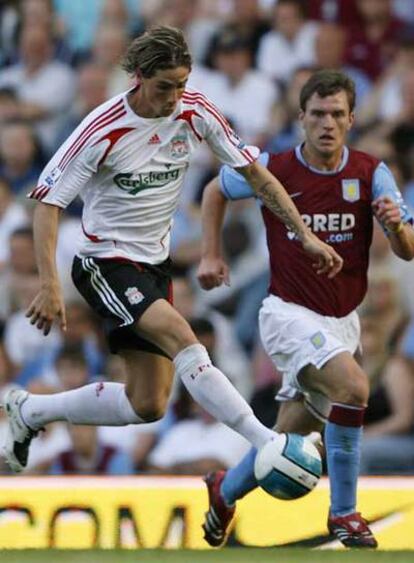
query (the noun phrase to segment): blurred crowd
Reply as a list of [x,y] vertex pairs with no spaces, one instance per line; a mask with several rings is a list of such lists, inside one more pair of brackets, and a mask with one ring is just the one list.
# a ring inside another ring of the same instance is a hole
[[[195,60],[189,86],[202,90],[219,107],[243,139],[275,153],[296,146],[303,138],[297,119],[300,88],[316,68],[343,69],[357,84],[356,122],[349,144],[384,160],[393,171],[407,204],[414,214],[414,0],[2,0],[0,14],[0,395],[11,385],[20,385],[36,393],[69,390],[94,381],[98,390],[105,380],[124,381],[122,359],[108,354],[99,323],[71,285],[70,270],[80,224],[81,203],[75,200],[62,217],[58,240],[57,261],[66,300],[68,328],[64,334],[56,326],[46,338],[25,319],[25,309],[39,289],[31,225],[33,203],[25,198],[48,159],[90,110],[134,83],[117,65],[129,40],[152,24],[170,24],[184,30]],[[281,379],[260,346],[256,315],[268,288],[267,253],[261,219],[256,204],[245,201],[230,205],[224,232],[225,255],[231,267],[231,284],[207,293],[198,288],[195,274],[200,254],[200,203],[204,185],[216,174],[218,164],[207,149],[201,148],[189,169],[172,234],[175,306],[189,321],[215,363],[250,402],[259,418],[271,427],[277,413],[274,398]],[[234,465],[248,448],[246,441],[202,411],[177,382],[165,418],[154,424],[123,427],[71,427],[55,422],[32,443],[28,474],[87,473],[110,474],[153,473],[197,474]],[[369,292],[361,307],[363,366],[371,379],[371,395],[367,412],[361,471],[368,474],[414,474],[414,263],[401,262],[390,251],[381,228],[374,229]],[[0,417],[0,442],[4,431],[5,419]],[[0,472],[8,471],[0,460]]]

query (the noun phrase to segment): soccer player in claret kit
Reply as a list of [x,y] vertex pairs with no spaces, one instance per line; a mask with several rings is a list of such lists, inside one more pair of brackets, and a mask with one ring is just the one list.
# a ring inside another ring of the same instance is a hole
[[239,170],[248,180],[254,190],[297,235],[320,273],[333,277],[342,266],[342,260],[332,247],[322,242],[307,228],[283,187],[257,160],[259,149],[245,145],[234,133],[220,113],[201,93],[185,88],[191,68],[191,58],[181,30],[162,26],[147,31],[133,41],[126,54],[123,67],[137,78],[136,87],[113,98],[90,113],[51,159],[40,177],[38,186],[28,195],[38,201],[34,214],[34,234],[41,289],[28,308],[27,315],[32,323],[46,335],[57,318],[65,330],[65,311],[55,259],[59,213],[79,194],[84,202],[82,218],[83,238],[73,264],[72,277],[80,293],[103,320],[110,349],[124,359],[127,371],[127,385],[113,382],[87,385],[78,389],[52,395],[33,395],[24,390],[11,390],[3,400],[9,423],[4,453],[12,470],[19,472],[25,468],[31,440],[44,425],[57,420],[64,420],[75,424],[114,425],[140,424],[158,419],[164,414],[170,391],[174,369],[192,395],[209,413],[241,434],[258,448],[276,435],[257,420],[249,406],[220,371],[213,366],[206,350],[197,340],[189,325],[171,304],[171,283],[169,271],[169,235],[173,213],[177,205],[184,174],[192,154],[204,139],[222,162]]
[[[295,236],[262,204],[261,209],[266,229],[271,275],[269,295],[263,302],[259,315],[261,340],[266,351],[283,377],[283,383],[277,397],[281,402],[276,425],[277,432],[292,432],[306,435],[325,426],[325,444],[331,493],[331,501],[328,530],[347,547],[377,547],[377,542],[366,522],[356,510],[356,497],[363,418],[369,392],[368,378],[358,363],[360,328],[356,309],[366,293],[368,264],[374,215],[382,226],[394,253],[406,261],[414,257],[414,236],[413,223],[390,170],[384,163],[365,153],[350,149],[345,144],[346,136],[354,121],[355,88],[352,81],[342,73],[327,70],[315,73],[303,87],[300,97],[300,118],[305,134],[305,142],[294,149],[278,154],[262,154],[260,160],[281,181],[296,204],[305,222],[320,239],[333,245],[344,260],[343,268],[335,278],[318,277]],[[202,288],[211,289],[229,280],[229,270],[221,254],[219,234],[228,200],[247,198],[255,195],[240,174],[225,166],[204,192],[202,210],[204,244],[198,274]],[[217,472],[206,476],[210,505],[203,528],[207,542],[217,547],[225,542],[235,510],[235,502],[257,486],[254,474],[254,447],[239,464],[227,472]]]

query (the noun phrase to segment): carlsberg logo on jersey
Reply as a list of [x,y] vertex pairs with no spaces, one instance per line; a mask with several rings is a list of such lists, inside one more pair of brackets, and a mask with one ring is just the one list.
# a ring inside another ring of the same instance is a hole
[[[335,213],[321,214],[318,213],[314,214],[303,214],[302,218],[305,224],[315,233],[327,232],[328,236],[325,242],[332,243],[338,243],[353,240],[353,233],[349,232],[355,225],[355,216],[351,213]],[[287,231],[287,236],[289,240],[297,240],[298,238],[296,234],[291,231]]]
[[132,173],[123,173],[117,174],[114,178],[115,183],[120,189],[129,192],[132,196],[145,189],[162,187],[173,181],[177,180],[180,173],[180,169],[171,169],[169,170],[156,172],[140,173],[134,176]]

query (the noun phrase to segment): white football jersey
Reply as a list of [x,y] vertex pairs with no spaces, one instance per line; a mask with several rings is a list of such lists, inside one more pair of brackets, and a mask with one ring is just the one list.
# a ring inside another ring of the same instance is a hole
[[187,88],[172,115],[159,118],[141,118],[130,108],[126,91],[98,107],[87,116],[52,158],[41,174],[38,185],[27,197],[64,208],[79,194],[84,203],[82,222],[83,237],[79,252],[80,256],[117,257],[154,264],[160,263],[168,257],[170,232],[173,214],[177,206],[183,179],[193,153],[204,139],[220,161],[234,167],[243,167],[256,160],[260,149],[245,145],[233,131],[217,108],[202,94]]

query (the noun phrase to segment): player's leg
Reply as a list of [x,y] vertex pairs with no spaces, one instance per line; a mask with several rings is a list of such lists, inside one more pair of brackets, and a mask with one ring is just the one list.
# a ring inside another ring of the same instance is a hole
[[21,415],[27,426],[34,430],[38,430],[49,423],[57,421],[66,421],[73,424],[120,426],[133,423],[153,422],[163,416],[172,380],[172,362],[163,356],[137,350],[119,350],[120,355],[126,359],[127,383],[101,382],[89,384],[76,389],[49,395],[38,395],[30,394],[25,391],[17,391],[26,397],[20,408]]
[[214,367],[206,349],[197,340],[188,322],[164,299],[159,299],[151,304],[137,322],[136,326],[140,336],[163,350],[169,357],[173,358],[176,372],[194,399],[210,414],[243,436],[255,446],[259,447],[274,436],[274,432],[267,428],[255,417],[251,408],[221,371]]
[[125,357],[128,377],[126,385],[112,382],[98,382],[65,392],[48,395],[39,395],[31,394],[24,390],[12,389],[4,399],[4,404],[9,420],[9,426],[4,449],[4,454],[13,471],[22,471],[26,465],[30,443],[44,425],[56,421],[65,421],[74,424],[119,426],[130,424],[139,424],[156,420],[164,414],[172,381],[173,366],[171,361],[163,356],[142,351],[124,350],[119,353]]
[[[172,376],[172,363],[160,349],[138,337],[133,328],[135,321],[152,301],[169,293],[169,277],[160,273],[156,275],[134,264],[87,258],[81,259],[76,256],[72,271],[75,284],[88,303],[103,319],[104,327],[111,351],[124,353],[128,369],[127,389],[124,384],[112,382],[99,382],[66,392],[49,395],[33,395],[24,390],[13,389],[5,398],[4,404],[9,420],[7,442],[4,451],[7,460],[14,471],[21,471],[27,463],[28,450],[32,439],[43,426],[50,422],[64,420],[75,424],[116,425],[137,424],[153,420],[163,412]],[[146,299],[143,304],[143,295],[138,288],[145,287]],[[140,390],[146,395],[139,402],[137,396]],[[143,411],[135,410],[136,405]]]
[[[209,497],[209,509],[206,513],[203,525],[204,537],[209,544],[216,547],[224,544],[227,538],[235,511],[235,503],[258,486],[254,473],[254,465],[257,449],[252,447],[242,460],[234,467],[226,471],[219,471],[208,474],[205,479]],[[281,401],[275,428],[279,432],[290,432],[307,435],[313,432],[318,432],[323,428],[323,423],[312,415],[305,406],[303,400]]]
[[304,389],[313,390],[328,397],[332,404],[325,430],[325,443],[328,472],[330,483],[331,504],[328,525],[329,530],[348,547],[376,547],[377,543],[366,523],[356,510],[357,483],[359,472],[363,417],[368,399],[369,389],[368,378],[349,352],[342,352],[333,357],[319,369],[312,365],[305,366],[297,379]]
[[325,430],[325,442],[327,453],[328,472],[331,477],[331,513],[335,516],[341,516],[354,512],[356,505],[356,490],[359,471],[360,451],[363,417],[368,398],[368,382],[365,374],[348,352],[344,352],[330,359],[320,370],[310,365],[303,369],[298,379],[304,389],[314,390],[328,396],[332,404]]
[[[347,512],[355,509],[355,500],[363,415],[368,396],[368,379],[353,357],[359,351],[360,329],[358,315],[354,312],[340,319],[321,315],[305,308],[284,301],[274,296],[270,296],[264,300],[259,316],[261,337],[265,350],[275,363],[277,368],[284,373],[284,382],[289,393],[292,388],[303,393],[307,408],[320,419],[327,419],[325,434],[325,447],[327,451],[328,471],[331,484],[332,510],[334,514]],[[357,526],[358,537],[353,545],[371,547],[377,544],[359,516],[353,522],[359,521],[362,527]],[[336,536],[343,541],[342,530]],[[332,408],[329,400],[336,403]]]
[[125,392],[128,399],[134,410],[138,416],[147,422],[158,420],[164,415],[170,394],[173,378],[174,370],[174,366],[171,360],[163,356],[142,351],[130,350],[119,350],[119,354],[124,358],[127,372],[127,379]]
[[[254,462],[257,450],[253,447],[239,463],[239,464],[227,471],[221,485],[220,490],[226,505],[233,506],[237,500],[242,498],[253,489],[257,487],[257,482],[254,475]],[[303,400],[299,400],[285,401],[280,403],[275,429],[278,432],[295,433],[303,435],[308,435],[314,432],[320,432],[324,424],[317,419],[308,411],[304,405]]]

